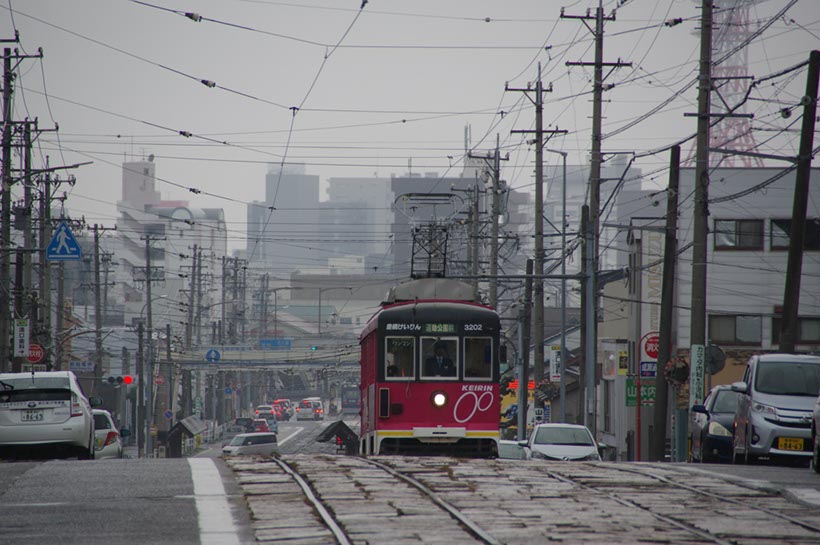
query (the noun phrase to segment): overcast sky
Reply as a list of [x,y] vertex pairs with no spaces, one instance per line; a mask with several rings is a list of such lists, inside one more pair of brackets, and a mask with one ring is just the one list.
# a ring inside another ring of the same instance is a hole
[[[534,154],[525,137],[510,131],[534,128],[534,109],[523,93],[504,91],[535,81],[540,61],[545,85],[553,84],[553,92],[545,95],[544,127],[569,130],[569,134],[548,144],[571,153],[570,162],[584,161],[590,145],[590,68],[565,66],[567,61],[593,61],[592,33],[578,20],[560,19],[562,4],[568,14],[581,15],[597,1],[507,0],[371,0],[362,8],[362,0],[216,0],[139,2],[126,0],[0,0],[1,38],[20,32],[20,51],[33,55],[42,47],[44,59],[21,59],[14,104],[14,119],[37,118],[42,129],[59,124],[59,133],[43,133],[34,152],[37,169],[49,155],[51,166],[94,161],[72,172],[78,180],[67,203],[74,215],[84,215],[89,223],[114,224],[121,191],[121,163],[154,155],[163,198],[188,200],[195,206],[224,208],[229,226],[229,248],[244,247],[245,202],[264,199],[264,178],[269,163],[305,163],[307,173],[322,177],[405,174],[412,160],[412,171],[457,175],[464,153],[464,127],[470,124],[473,148],[481,154],[494,146],[497,133],[510,157],[502,174],[514,188],[531,188]],[[607,14],[619,3],[616,21],[606,22],[605,61],[633,62],[633,67],[615,70],[606,81],[617,85],[606,94],[604,130],[604,150],[646,152],[695,132],[695,119],[682,114],[696,111],[696,87],[682,91],[697,74],[699,4],[689,0],[624,0],[604,3]],[[749,74],[760,78],[806,60],[811,49],[820,49],[820,9],[816,0],[799,0],[748,47]],[[748,105],[761,152],[795,154],[798,134],[777,132],[792,123],[778,112],[797,103],[805,88],[805,70],[756,88]],[[753,31],[791,3],[787,0],[755,2],[750,11]],[[639,158],[636,164],[647,173],[668,163],[667,154]],[[623,131],[619,130],[677,94],[661,111]],[[674,27],[662,24],[675,17],[684,21]],[[203,17],[198,23],[184,15],[187,11]]]

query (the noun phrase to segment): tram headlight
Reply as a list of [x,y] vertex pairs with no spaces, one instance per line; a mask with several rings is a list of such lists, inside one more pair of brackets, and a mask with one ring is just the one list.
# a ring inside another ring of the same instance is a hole
[[437,391],[432,393],[431,400],[432,403],[435,407],[440,408],[446,405],[448,400],[447,394],[442,391]]

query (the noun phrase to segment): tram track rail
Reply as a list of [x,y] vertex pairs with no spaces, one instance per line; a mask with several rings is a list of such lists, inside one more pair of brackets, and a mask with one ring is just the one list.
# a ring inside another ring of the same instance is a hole
[[[612,464],[608,468],[621,472],[640,476],[654,480],[667,486],[681,490],[724,504],[730,504],[740,508],[758,512],[814,533],[816,540],[820,543],[820,523],[808,522],[771,508],[756,504],[754,500],[760,498],[756,496],[744,501],[687,484],[678,482],[671,478],[642,469],[634,469]],[[601,494],[627,507],[642,510],[659,520],[719,545],[736,545],[739,541],[735,538],[724,538],[708,530],[699,527],[678,517],[662,513],[646,505],[628,498],[622,494],[606,491],[607,485],[597,486],[584,483],[584,479],[569,477],[564,473],[554,470],[547,470],[548,475],[564,483]],[[734,480],[725,482],[745,489],[760,492],[758,488]],[[788,505],[788,500],[776,491],[770,491],[771,497],[777,497]]]
[[[745,502],[731,498],[726,498],[715,493],[678,482],[663,476],[636,470],[620,467],[616,467],[617,471],[639,474],[652,478],[669,485],[684,489],[697,494],[765,513],[818,534],[818,539],[820,542],[820,524],[814,524],[806,522],[781,512],[751,503],[752,502]],[[756,488],[746,485],[741,481],[732,481],[733,484],[752,490],[757,490]]]

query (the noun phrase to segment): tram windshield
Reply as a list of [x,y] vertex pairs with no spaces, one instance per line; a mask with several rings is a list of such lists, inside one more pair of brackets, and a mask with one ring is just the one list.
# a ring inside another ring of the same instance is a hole
[[388,380],[413,380],[415,376],[414,364],[415,358],[415,338],[409,337],[387,337],[385,340],[386,344],[385,357],[385,375]]
[[427,378],[435,377],[440,378],[457,378],[458,370],[458,339],[454,337],[421,337],[421,347],[424,364],[423,366],[422,377]]
[[464,354],[465,366],[464,375],[465,379],[484,380],[492,380],[492,338],[488,337],[468,337],[464,339]]

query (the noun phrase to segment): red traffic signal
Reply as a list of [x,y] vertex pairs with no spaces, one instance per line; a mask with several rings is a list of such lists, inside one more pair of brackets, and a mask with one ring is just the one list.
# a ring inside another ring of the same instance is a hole
[[119,385],[123,384],[129,385],[134,382],[134,377],[129,375],[123,376],[110,376],[107,378],[107,382],[112,385],[115,384]]
[[134,379],[132,376],[128,375],[127,375],[123,377],[123,382],[127,385],[129,385],[133,383]]

